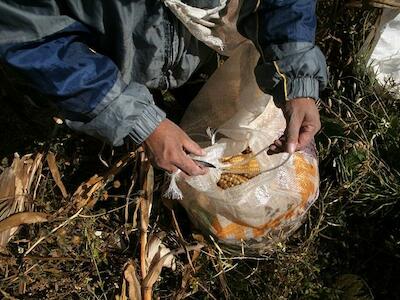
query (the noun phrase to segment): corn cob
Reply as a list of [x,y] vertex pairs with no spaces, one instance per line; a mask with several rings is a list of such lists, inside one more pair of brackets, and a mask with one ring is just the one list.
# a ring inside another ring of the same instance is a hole
[[217,185],[223,189],[225,189],[239,185],[246,182],[250,179],[260,174],[260,166],[256,158],[251,158],[253,152],[248,148],[240,154],[232,156],[222,158],[221,162],[230,165],[225,168],[226,172],[222,173]]
[[221,158],[220,161],[228,166],[224,168],[226,171],[226,173],[231,173],[235,174],[248,175],[245,177],[254,177],[260,173],[260,166],[256,158],[252,158],[253,154],[250,148],[246,148],[242,153],[235,155]]
[[239,185],[248,181],[249,179],[244,176],[237,174],[226,173],[222,174],[220,179],[217,184],[220,187],[224,189],[235,186]]

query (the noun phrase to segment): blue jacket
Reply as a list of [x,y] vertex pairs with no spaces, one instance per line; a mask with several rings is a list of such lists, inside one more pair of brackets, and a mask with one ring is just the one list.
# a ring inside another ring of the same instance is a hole
[[[128,135],[137,144],[143,142],[165,117],[165,113],[154,104],[150,90],[174,88],[185,83],[200,63],[205,46],[196,40],[163,4],[161,0],[114,0],[67,0],[63,1],[51,0],[34,1],[22,0],[0,0],[0,59],[10,67],[15,69],[37,90],[52,97],[65,116],[67,124],[72,128],[102,139],[114,145],[121,145]],[[255,70],[258,83],[265,92],[272,94],[280,101],[301,97],[318,98],[319,91],[325,86],[327,79],[325,59],[320,51],[314,44],[316,23],[315,10],[315,0],[244,0],[237,25],[240,33],[252,40],[260,51],[261,58]],[[185,0],[188,4],[201,7],[213,7],[220,1],[214,0]]]

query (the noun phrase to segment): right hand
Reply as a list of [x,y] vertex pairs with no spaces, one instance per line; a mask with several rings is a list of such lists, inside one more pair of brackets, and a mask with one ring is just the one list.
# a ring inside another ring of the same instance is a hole
[[284,135],[278,139],[269,147],[268,154],[276,154],[285,151],[289,153],[293,153],[296,151],[304,149],[312,140],[321,127],[320,117],[319,112],[314,99],[308,98],[298,98],[287,101],[283,110],[286,119],[287,125]]
[[201,156],[205,154],[201,147],[191,139],[187,135],[182,129],[166,118],[160,124],[144,142],[146,150],[150,153],[150,158],[156,166],[165,170],[171,174],[179,169],[189,176],[203,175],[208,172],[206,169],[201,167],[194,162],[187,154],[191,153],[198,156]]

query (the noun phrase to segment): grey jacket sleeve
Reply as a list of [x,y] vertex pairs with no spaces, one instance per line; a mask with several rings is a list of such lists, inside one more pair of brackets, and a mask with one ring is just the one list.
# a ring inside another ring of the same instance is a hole
[[[165,117],[165,113],[156,106],[148,89],[143,85],[136,82],[125,83],[121,79],[121,74],[115,63],[108,57],[89,49],[92,34],[86,26],[78,22],[67,22],[67,26],[54,33],[33,35],[21,25],[27,17],[26,12],[22,12],[9,5],[1,4],[0,11],[7,12],[8,19],[0,22],[0,30],[4,28],[2,32],[7,33],[0,38],[0,61],[14,69],[25,78],[26,83],[42,93],[49,96],[63,113],[68,126],[74,129],[96,137],[113,145],[121,145],[127,136],[131,137],[136,144],[142,143],[154,130]],[[12,24],[12,12],[16,12],[14,18],[20,17],[22,21]],[[47,22],[46,17],[43,22]]]
[[261,89],[267,93],[272,94],[279,103],[296,98],[303,97],[319,98],[319,92],[327,85],[327,70],[325,58],[315,43],[316,18],[315,13],[315,0],[263,0],[259,1],[247,1],[243,6],[238,23],[238,29],[245,36],[251,39],[259,50],[261,57],[255,70],[256,78]]
[[88,122],[66,120],[66,124],[71,128],[99,138],[106,141],[111,144],[117,146],[122,144],[125,137],[129,136],[133,140],[135,144],[141,144],[156,128],[166,117],[165,113],[155,105],[152,96],[148,90],[144,85],[135,82],[125,85],[119,79],[105,97],[105,98],[95,109],[94,113],[95,117]]

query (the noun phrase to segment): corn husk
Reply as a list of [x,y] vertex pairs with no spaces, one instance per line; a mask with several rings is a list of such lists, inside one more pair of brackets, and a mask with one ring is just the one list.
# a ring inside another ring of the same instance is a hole
[[[41,172],[43,155],[39,152],[34,158],[32,154],[25,155],[21,158],[17,153],[15,156],[12,165],[4,170],[0,175],[0,221],[2,221],[14,214],[26,211],[30,211],[33,209],[32,198],[32,190],[36,184]],[[0,232],[0,248],[4,248],[10,239],[16,232],[19,226],[16,221],[15,225]],[[24,215],[24,220],[30,223],[35,219],[33,216],[31,222],[28,216]],[[21,224],[26,222],[20,222]]]

